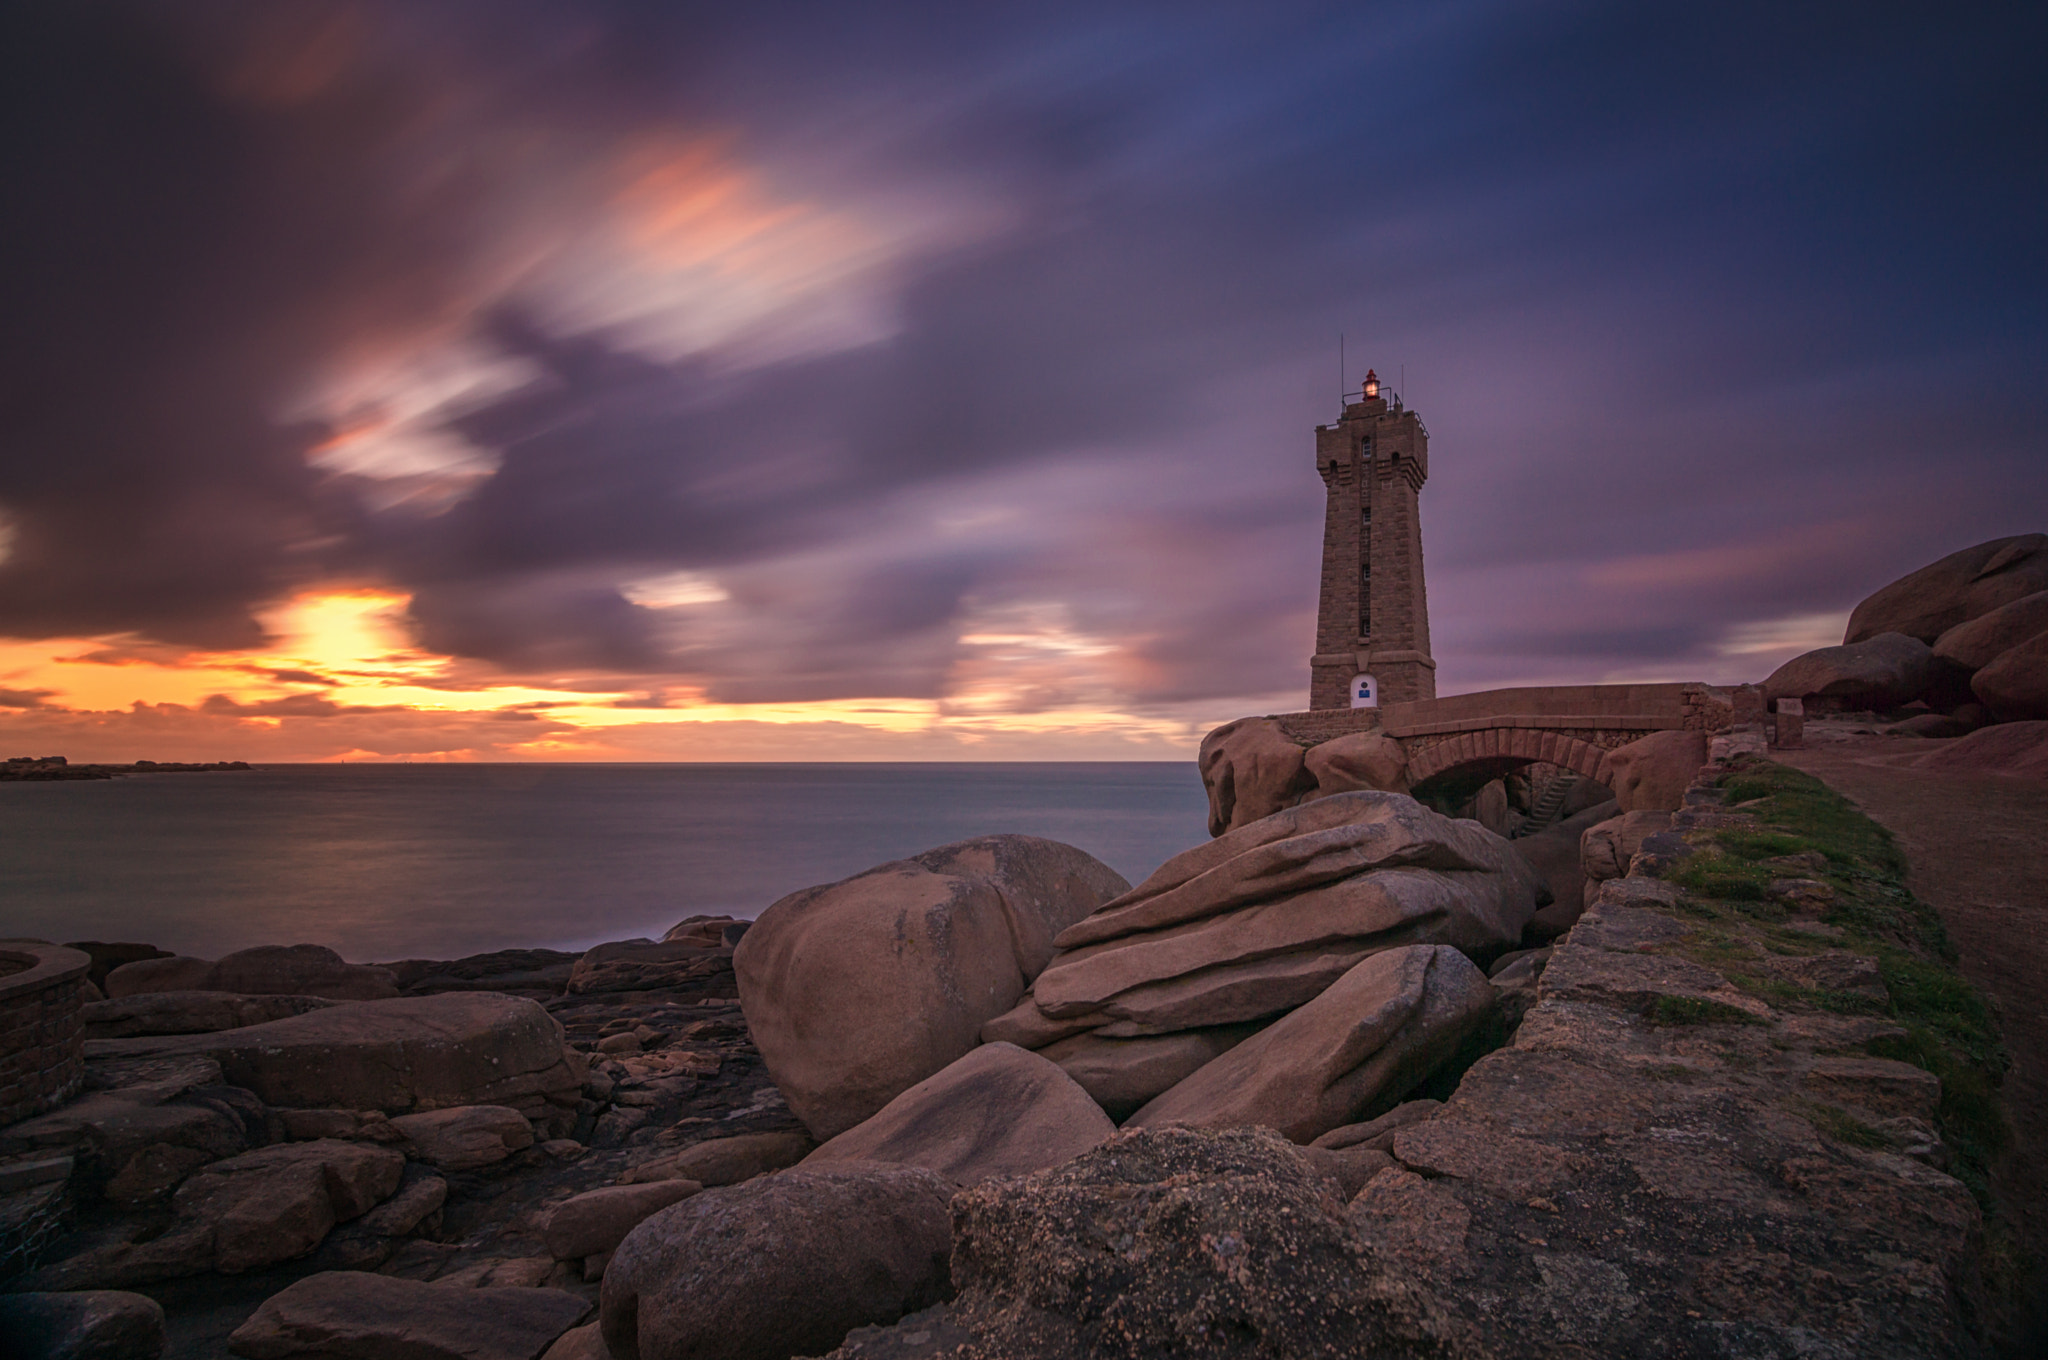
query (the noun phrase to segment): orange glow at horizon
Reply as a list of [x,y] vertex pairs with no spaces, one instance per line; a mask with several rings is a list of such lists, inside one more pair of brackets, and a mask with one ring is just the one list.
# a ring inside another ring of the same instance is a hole
[[[291,724],[399,718],[432,723],[438,714],[473,726],[450,730],[444,747],[406,750],[404,759],[477,760],[474,720],[508,719],[482,759],[590,760],[638,758],[633,740],[622,746],[610,733],[624,729],[827,724],[884,738],[947,735],[966,747],[1003,734],[1098,734],[1169,743],[1186,739],[1187,723],[1131,716],[1093,684],[1026,712],[1015,711],[1015,694],[1065,688],[1043,669],[1051,658],[1094,659],[1110,649],[1055,624],[963,632],[962,645],[983,659],[961,676],[968,691],[955,699],[877,697],[737,704],[714,701],[695,685],[662,686],[662,707],[621,707],[645,694],[647,688],[573,689],[486,675],[469,663],[417,647],[405,617],[410,595],[379,586],[305,590],[260,613],[272,642],[246,651],[187,652],[127,636],[0,641],[0,690],[43,692],[39,713],[93,714],[171,705],[223,732],[274,733]],[[353,741],[337,740],[322,761],[393,759]],[[520,740],[517,723],[541,723]]]

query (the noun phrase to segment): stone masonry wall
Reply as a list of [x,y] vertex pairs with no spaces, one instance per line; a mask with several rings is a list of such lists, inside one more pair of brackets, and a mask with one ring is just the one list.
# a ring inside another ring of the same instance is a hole
[[84,1077],[83,983],[91,961],[83,952],[42,944],[9,944],[0,947],[0,961],[29,966],[0,978],[0,1125],[6,1125],[49,1110],[78,1092]]
[[1376,441],[1387,446],[1375,460],[1372,494],[1374,517],[1369,549],[1372,569],[1372,624],[1367,662],[1381,681],[1382,704],[1434,699],[1436,690],[1430,647],[1419,503],[1424,464],[1418,456],[1419,424],[1411,415]]
[[1378,677],[1383,703],[1433,699],[1435,694],[1434,663],[1431,659],[1417,495],[1427,478],[1427,434],[1416,414],[1379,398],[1350,404],[1339,421],[1317,430],[1317,465],[1326,487],[1326,516],[1315,655],[1311,658],[1311,710],[1348,709],[1351,678],[1362,669]]

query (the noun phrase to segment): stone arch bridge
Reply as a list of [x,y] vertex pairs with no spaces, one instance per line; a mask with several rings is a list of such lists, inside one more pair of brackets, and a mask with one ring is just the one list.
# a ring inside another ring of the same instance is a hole
[[1283,732],[1305,748],[1354,732],[1378,731],[1400,742],[1407,757],[1410,784],[1484,782],[1510,769],[1536,762],[1549,763],[1606,784],[1606,753],[1654,732],[1673,730],[1720,731],[1732,725],[1745,698],[1756,698],[1752,687],[1735,690],[1690,683],[1512,688],[1388,705],[1380,709],[1326,709],[1270,716]]

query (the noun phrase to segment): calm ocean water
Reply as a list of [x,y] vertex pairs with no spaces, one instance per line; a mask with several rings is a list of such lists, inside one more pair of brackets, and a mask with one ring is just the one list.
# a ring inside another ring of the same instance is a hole
[[247,772],[134,776],[95,782],[0,784],[0,936],[141,941],[206,958],[258,943],[322,943],[357,961],[456,956],[509,947],[583,948],[603,940],[659,935],[680,918],[701,912],[753,916],[782,895],[958,839],[1001,831],[1040,835],[1082,847],[1136,882],[1172,854],[1206,839],[1206,802],[1193,761],[1175,763],[415,765],[278,765]]

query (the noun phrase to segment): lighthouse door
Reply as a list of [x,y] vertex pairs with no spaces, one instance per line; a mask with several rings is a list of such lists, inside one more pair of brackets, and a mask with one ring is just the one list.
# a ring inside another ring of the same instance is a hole
[[1355,676],[1350,687],[1350,707],[1354,709],[1365,708],[1377,708],[1379,704],[1378,686],[1376,680],[1372,675],[1362,673]]

